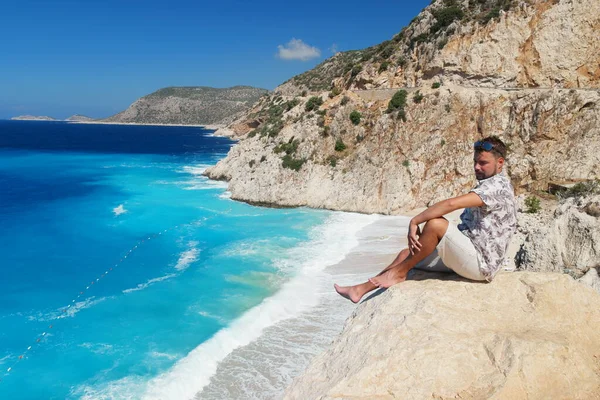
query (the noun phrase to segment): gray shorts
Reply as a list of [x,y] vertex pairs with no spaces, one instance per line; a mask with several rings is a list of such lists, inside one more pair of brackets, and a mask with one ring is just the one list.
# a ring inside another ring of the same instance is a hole
[[417,264],[415,268],[422,270],[436,272],[454,272],[468,279],[479,281],[486,280],[479,268],[479,263],[476,250],[470,239],[458,230],[456,225],[449,223],[446,233],[436,247],[433,253]]

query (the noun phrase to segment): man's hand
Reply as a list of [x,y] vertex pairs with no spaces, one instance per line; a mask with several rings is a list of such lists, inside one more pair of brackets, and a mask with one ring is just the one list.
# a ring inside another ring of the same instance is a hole
[[409,224],[408,235],[408,242],[409,250],[412,255],[421,250],[421,244],[418,239],[421,234],[419,227],[412,218]]

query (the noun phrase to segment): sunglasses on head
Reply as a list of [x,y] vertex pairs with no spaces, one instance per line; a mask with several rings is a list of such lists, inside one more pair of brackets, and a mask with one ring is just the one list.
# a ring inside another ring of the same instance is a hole
[[481,150],[488,151],[488,152],[494,149],[494,145],[492,143],[484,141],[478,141],[474,143],[474,150]]
[[497,149],[495,149],[494,144],[486,141],[476,141],[473,146],[475,151],[485,151],[489,152],[493,151],[497,154],[502,157],[505,157],[504,153],[500,151]]

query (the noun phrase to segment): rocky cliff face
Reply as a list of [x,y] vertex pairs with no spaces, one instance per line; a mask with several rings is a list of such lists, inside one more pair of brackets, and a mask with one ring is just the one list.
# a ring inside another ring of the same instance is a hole
[[[476,89],[447,85],[438,89],[424,88],[419,92],[424,98],[415,104],[413,95],[409,95],[405,123],[394,113],[385,113],[388,101],[365,101],[356,93],[347,93],[349,100],[344,106],[342,95],[330,100],[324,95],[323,116],[303,113],[304,103],[284,114],[287,120],[296,121],[287,125],[274,137],[256,135],[243,141],[231,150],[227,158],[208,171],[209,177],[229,179],[232,197],[239,200],[294,206],[304,205],[363,212],[397,213],[434,202],[467,191],[474,183],[472,169],[472,142],[485,135],[498,134],[510,145],[508,172],[518,191],[545,188],[548,181],[600,178],[600,129],[597,122],[600,117],[600,95],[595,92],[558,89],[550,90],[508,92],[496,89]],[[283,163],[286,155],[300,164],[298,172]],[[354,110],[362,114],[360,125],[353,125],[349,116]]]
[[510,145],[508,172],[518,192],[545,188],[549,181],[600,178],[600,128],[597,122],[600,115],[600,43],[597,38],[600,27],[600,3],[593,0],[531,1],[527,2],[438,0],[428,7],[406,28],[391,40],[369,49],[338,54],[311,71],[293,78],[282,85],[229,127],[233,135],[243,139],[220,164],[206,171],[209,177],[229,180],[232,198],[253,203],[319,207],[362,212],[397,213],[465,192],[474,184],[471,163],[473,141],[486,135],[498,135]]
[[517,272],[499,274],[491,284],[481,284],[428,274],[428,279],[406,281],[361,304],[347,321],[342,333],[325,353],[316,358],[303,375],[296,379],[286,392],[286,399],[550,399],[595,399],[600,392],[600,295],[566,275],[543,273]]
[[136,101],[126,110],[104,120],[106,122],[159,124],[192,124],[196,125],[209,124],[228,124],[249,108],[262,96],[268,93],[268,90],[244,86],[237,86],[230,88],[223,89],[204,87],[172,87],[161,89]]
[[559,204],[551,215],[539,218],[524,216],[520,219],[519,228],[524,239],[516,258],[516,266],[522,270],[552,272],[567,272],[577,279],[592,269],[600,267],[600,195],[592,195],[583,197],[569,198]]

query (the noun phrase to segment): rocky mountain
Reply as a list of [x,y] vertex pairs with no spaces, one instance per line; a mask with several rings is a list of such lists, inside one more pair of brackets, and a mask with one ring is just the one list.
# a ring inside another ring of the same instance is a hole
[[600,43],[597,39],[600,28],[600,3],[595,0],[434,0],[405,28],[390,40],[363,50],[339,53],[315,68],[284,83],[221,133],[241,138],[225,159],[205,172],[209,177],[228,180],[232,198],[258,204],[319,207],[351,211],[395,214],[465,192],[474,184],[471,161],[473,141],[488,135],[498,135],[511,147],[507,171],[518,193],[546,188],[550,181],[573,181],[600,178]]
[[48,116],[39,116],[27,115],[24,115],[20,116],[12,117],[11,120],[21,120],[40,121],[56,121],[56,119]]
[[102,121],[107,122],[130,123],[163,124],[225,124],[232,121],[249,108],[262,96],[268,93],[268,90],[245,86],[236,86],[230,88],[190,87],[170,87],[161,89],[137,100],[126,110]]
[[93,118],[78,114],[75,114],[69,117],[70,118],[65,119],[65,121],[78,122],[88,122],[96,120]]

